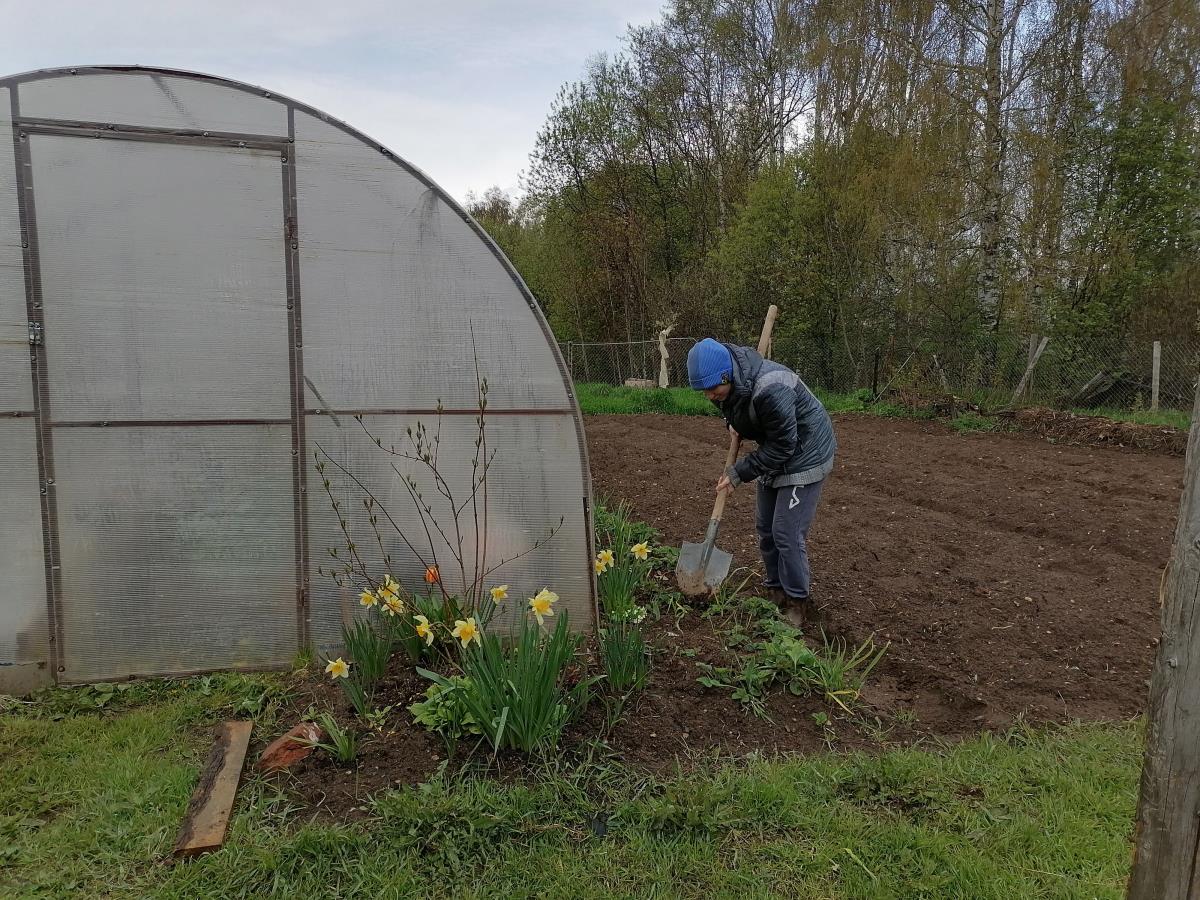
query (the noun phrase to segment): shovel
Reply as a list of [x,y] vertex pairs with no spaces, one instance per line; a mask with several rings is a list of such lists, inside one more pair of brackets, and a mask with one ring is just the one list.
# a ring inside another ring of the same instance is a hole
[[[703,543],[686,542],[682,545],[676,570],[676,577],[679,588],[686,596],[697,596],[715,592],[727,577],[732,563],[732,555],[717,548],[715,544],[728,492],[721,491],[717,495]],[[760,354],[765,355],[769,346],[774,322],[778,312],[777,306],[771,305],[768,310],[757,348]],[[733,465],[737,458],[741,439],[737,434],[732,434],[723,472]]]

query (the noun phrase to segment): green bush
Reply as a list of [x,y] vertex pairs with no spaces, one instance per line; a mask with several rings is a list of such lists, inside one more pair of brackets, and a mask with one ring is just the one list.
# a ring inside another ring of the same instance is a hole
[[480,636],[479,643],[463,648],[461,667],[466,681],[457,685],[443,675],[418,667],[418,673],[444,688],[460,690],[463,706],[495,751],[509,747],[527,753],[556,746],[566,725],[586,704],[597,678],[582,678],[573,686],[567,686],[566,671],[574,660],[583,637],[569,631],[568,614],[564,611],[557,619],[554,630],[547,635],[533,619],[523,619],[515,643],[505,644],[491,631]]
[[450,676],[448,685],[433,682],[425,692],[425,700],[413,703],[408,708],[417,723],[439,734],[451,744],[470,734],[480,735],[480,729],[467,707],[465,699],[471,685],[468,678],[461,676]]

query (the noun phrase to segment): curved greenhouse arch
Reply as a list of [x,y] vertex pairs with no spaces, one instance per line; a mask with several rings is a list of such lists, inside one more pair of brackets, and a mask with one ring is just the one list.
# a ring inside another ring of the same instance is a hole
[[[332,549],[346,546],[341,520],[369,569],[382,571],[385,552],[401,581],[419,585],[424,562],[436,555],[451,590],[468,583],[476,549],[516,599],[547,585],[558,591],[578,628],[594,624],[589,478],[582,421],[563,359],[535,299],[489,235],[430,178],[354,128],[299,102],[257,87],[197,73],[143,67],[79,67],[0,78],[0,151],[0,504],[10,513],[0,525],[0,572],[9,586],[0,601],[0,690],[18,691],[43,683],[288,665],[301,648],[333,649],[356,610],[356,593],[317,572]],[[478,367],[487,382],[488,528],[465,523],[458,534],[440,510],[445,535],[427,535],[398,473],[432,499],[438,488],[420,462],[382,453],[371,438],[401,449],[418,423],[437,435],[441,465],[459,508],[477,470]],[[361,502],[365,488],[386,508],[412,542],[383,531],[381,549]],[[326,491],[311,462],[318,452],[355,475],[334,477]],[[519,598],[502,611],[509,624],[520,614]],[[455,576],[460,547],[468,574]]]

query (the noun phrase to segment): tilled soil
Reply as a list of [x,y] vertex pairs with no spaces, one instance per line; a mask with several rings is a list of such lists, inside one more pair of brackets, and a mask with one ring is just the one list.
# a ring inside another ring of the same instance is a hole
[[[1024,434],[959,434],[938,423],[846,415],[834,420],[839,443],[838,463],[825,489],[810,540],[816,596],[827,612],[829,633],[856,640],[871,634],[893,643],[868,695],[876,709],[908,707],[930,731],[953,734],[980,727],[1002,727],[1018,716],[1039,720],[1126,718],[1142,711],[1157,636],[1160,579],[1168,554],[1182,483],[1182,459],[1172,456],[1096,447],[1064,447]],[[699,417],[611,416],[586,420],[596,494],[626,500],[671,543],[701,540],[728,439],[720,420]],[[728,504],[719,542],[756,583],[762,577],[753,525],[753,487],[738,489]]]

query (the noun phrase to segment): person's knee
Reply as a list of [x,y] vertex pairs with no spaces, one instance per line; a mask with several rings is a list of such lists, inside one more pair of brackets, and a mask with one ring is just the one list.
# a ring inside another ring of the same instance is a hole
[[[798,546],[803,547],[803,540],[792,529],[776,524],[771,528],[771,537],[774,544],[782,552],[790,551],[794,549]],[[797,538],[800,538],[800,542],[797,546]]]

